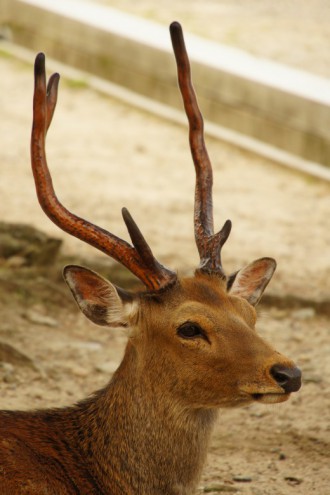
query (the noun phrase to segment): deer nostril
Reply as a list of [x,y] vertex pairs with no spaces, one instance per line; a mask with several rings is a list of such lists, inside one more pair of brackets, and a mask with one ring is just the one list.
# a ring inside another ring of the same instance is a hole
[[283,388],[286,393],[294,392],[299,390],[301,386],[301,375],[302,377],[301,370],[297,367],[286,367],[282,365],[275,365],[271,368],[270,372],[272,376],[278,384]]

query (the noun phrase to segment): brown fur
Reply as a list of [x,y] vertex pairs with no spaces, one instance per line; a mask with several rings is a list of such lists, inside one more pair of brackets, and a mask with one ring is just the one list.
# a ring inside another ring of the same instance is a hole
[[[255,394],[268,394],[280,402],[288,397],[270,374],[271,365],[278,364],[293,367],[293,363],[276,352],[257,335],[254,329],[256,314],[254,308],[243,298],[227,293],[223,281],[215,277],[198,275],[192,278],[182,280],[162,294],[140,294],[132,300],[116,299],[113,286],[92,272],[76,267],[69,267],[70,285],[79,303],[84,292],[83,311],[90,316],[88,302],[107,305],[107,289],[111,303],[119,306],[113,310],[116,320],[120,307],[124,326],[130,324],[131,331],[122,363],[107,386],[92,397],[70,408],[32,412],[0,412],[0,490],[3,495],[27,494],[32,495],[92,494],[131,495],[189,495],[196,488],[206,456],[208,443],[218,408],[239,406],[253,402]],[[194,321],[203,329],[207,338],[184,339],[179,336],[177,330],[185,321]],[[112,326],[111,307],[108,313],[108,325]],[[94,292],[88,296],[92,286]]]

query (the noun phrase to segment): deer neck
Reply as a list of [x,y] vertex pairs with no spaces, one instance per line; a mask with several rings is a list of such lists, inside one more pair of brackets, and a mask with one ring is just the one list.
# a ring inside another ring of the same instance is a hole
[[121,486],[118,490],[118,494],[142,493],[146,495],[180,495],[191,494],[197,484],[205,459],[210,435],[217,413],[210,410],[190,410],[178,404],[164,392],[161,386],[161,377],[154,383],[149,376],[141,375],[138,370],[136,353],[132,345],[128,344],[123,361],[108,386],[91,399],[81,404],[79,416],[87,437],[80,445],[86,452],[86,457],[93,460],[92,470],[110,492],[116,495],[113,484],[115,479]]

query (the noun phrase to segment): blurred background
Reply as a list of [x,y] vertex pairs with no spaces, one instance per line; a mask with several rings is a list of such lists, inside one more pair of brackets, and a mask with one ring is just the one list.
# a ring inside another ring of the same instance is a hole
[[[144,229],[161,257],[184,270],[191,270],[197,263],[191,224],[194,175],[187,140],[187,125],[177,84],[176,70],[168,29],[171,20],[179,20],[183,27],[192,67],[194,83],[206,125],[207,143],[214,169],[215,224],[220,226],[228,216],[234,223],[231,244],[226,253],[230,271],[253,257],[268,255],[278,258],[283,267],[275,282],[278,290],[309,298],[326,299],[330,288],[329,168],[330,160],[329,6],[327,1],[295,2],[250,0],[243,2],[207,1],[141,1],[25,0],[1,0],[2,68],[1,108],[2,162],[7,164],[1,187],[2,206],[1,217],[10,221],[24,220],[24,215],[50,232],[62,235],[44,216],[35,200],[28,155],[33,80],[31,71],[35,53],[46,52],[48,74],[56,70],[63,76],[58,107],[47,145],[53,175],[60,195],[77,213],[103,225],[108,225],[122,236],[126,235],[120,216],[120,207],[126,206],[144,220]],[[91,253],[90,248],[65,236],[69,252]],[[25,60],[24,69],[18,66],[18,60]],[[10,183],[20,192],[14,195]],[[309,172],[297,175],[294,170]]]
[[234,2],[219,0],[207,0],[202,2],[197,0],[167,1],[148,1],[134,2],[130,0],[98,0],[97,3],[117,8],[129,13],[167,25],[174,20],[178,20],[184,25],[186,30],[195,34],[229,46],[236,47],[259,57],[263,57],[326,77],[330,77],[329,60],[329,41],[330,29],[329,24],[330,8],[327,0],[311,0],[307,2],[302,2],[298,0],[287,1],[281,0],[274,2],[270,0],[250,0]]
[[[223,250],[222,261],[228,274],[256,258],[270,255],[278,261],[278,269],[266,293],[260,313],[267,312],[260,325],[264,336],[303,368],[304,390],[286,404],[266,410],[260,406],[224,414],[215,439],[203,481],[236,488],[246,495],[326,494],[328,489],[329,439],[330,192],[330,3],[326,0],[293,1],[151,0],[0,0],[0,161],[1,165],[0,198],[0,365],[1,407],[39,407],[69,403],[103,385],[119,362],[126,335],[112,335],[80,319],[61,280],[61,267],[68,262],[82,263],[101,272],[117,284],[131,287],[136,284],[127,271],[89,246],[63,233],[48,220],[38,204],[30,166],[29,145],[32,119],[33,65],[36,52],[45,52],[47,73],[61,72],[58,105],[47,139],[47,155],[57,195],[67,208],[123,238],[128,239],[120,211],[124,205],[131,211],[158,260],[183,274],[192,274],[199,262],[193,231],[194,171],[189,149],[188,131],[179,91],[168,26],[175,19],[182,24],[192,67],[194,84],[205,121],[206,144],[214,169],[214,227],[220,229],[227,217],[233,221],[233,231]],[[253,481],[235,486],[233,479],[245,474]],[[231,447],[240,444],[239,453]],[[259,449],[254,448],[258,436]]]

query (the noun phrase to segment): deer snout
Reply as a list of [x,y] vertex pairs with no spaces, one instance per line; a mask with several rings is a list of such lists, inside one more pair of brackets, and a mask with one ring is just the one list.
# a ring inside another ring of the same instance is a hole
[[296,392],[300,389],[301,385],[301,379],[302,375],[301,370],[297,367],[288,367],[281,365],[277,364],[272,367],[270,371],[271,375],[275,380],[279,386],[281,386],[286,393]]

